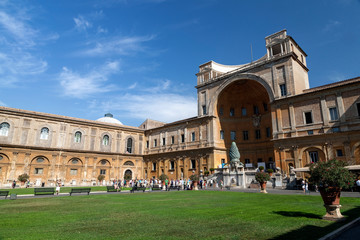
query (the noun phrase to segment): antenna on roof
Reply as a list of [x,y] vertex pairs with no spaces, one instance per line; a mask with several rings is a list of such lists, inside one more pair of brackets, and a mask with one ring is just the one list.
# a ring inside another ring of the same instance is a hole
[[253,57],[252,44],[250,45],[251,49],[251,64],[253,61]]

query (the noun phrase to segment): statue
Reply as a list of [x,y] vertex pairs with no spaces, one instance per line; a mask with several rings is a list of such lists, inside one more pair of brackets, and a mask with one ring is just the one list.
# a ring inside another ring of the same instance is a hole
[[235,142],[232,142],[231,147],[229,152],[230,160],[230,164],[232,167],[236,169],[238,167],[243,167],[243,163],[240,162],[240,154]]

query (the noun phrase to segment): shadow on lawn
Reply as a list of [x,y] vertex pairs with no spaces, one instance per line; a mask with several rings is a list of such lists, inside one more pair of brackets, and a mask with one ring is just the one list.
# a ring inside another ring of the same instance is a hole
[[298,211],[274,211],[273,213],[288,217],[303,217],[317,219],[321,219],[322,217],[322,216],[315,214],[311,213],[307,213]]
[[[307,240],[318,239],[335,230],[357,218],[360,214],[360,207],[358,207],[342,212],[342,213],[346,218],[346,220],[341,222],[334,222],[324,227],[320,227],[311,225],[307,225],[297,229],[272,238],[270,240],[277,240],[284,239],[289,240],[294,239],[298,240],[305,239]],[[284,216],[295,217],[306,217],[311,218],[322,219],[318,215],[309,213],[297,212],[292,212],[281,211],[277,212],[273,212]]]

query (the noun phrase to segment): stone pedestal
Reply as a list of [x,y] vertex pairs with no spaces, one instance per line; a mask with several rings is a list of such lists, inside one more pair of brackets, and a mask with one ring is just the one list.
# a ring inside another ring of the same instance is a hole
[[326,209],[326,215],[324,216],[323,217],[324,220],[338,221],[345,220],[344,216],[342,215],[340,211],[341,205],[324,205]]

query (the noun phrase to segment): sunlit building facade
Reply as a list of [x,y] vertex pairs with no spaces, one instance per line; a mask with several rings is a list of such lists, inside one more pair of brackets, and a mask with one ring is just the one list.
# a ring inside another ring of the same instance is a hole
[[311,162],[337,158],[352,164],[360,164],[360,77],[309,89],[308,69],[304,50],[283,30],[265,38],[266,54],[256,61],[242,65],[224,65],[211,61],[201,65],[197,74],[198,115],[192,118],[180,120],[172,123],[164,123],[148,119],[138,127],[124,126],[110,115],[94,121],[0,107],[0,184],[8,184],[24,172],[30,174],[30,180],[36,184],[43,182],[50,184],[60,178],[65,184],[82,185],[96,184],[98,175],[103,174],[106,182],[116,179],[131,178],[156,178],[163,173],[174,179],[186,178],[195,173],[201,174],[216,168],[229,161],[228,152],[232,141],[236,143],[241,155],[241,160],[247,168],[255,168],[262,165],[268,168],[278,168],[285,175],[289,173],[291,167],[300,168]]

